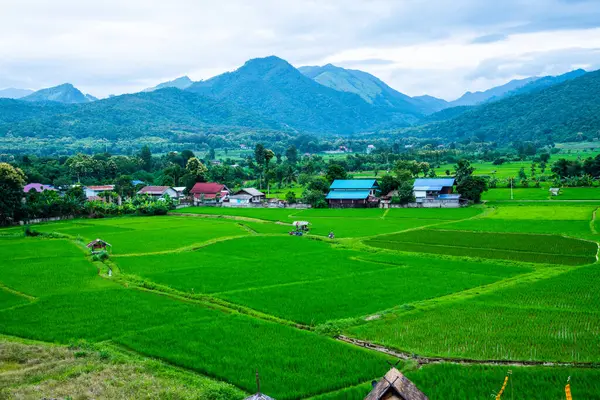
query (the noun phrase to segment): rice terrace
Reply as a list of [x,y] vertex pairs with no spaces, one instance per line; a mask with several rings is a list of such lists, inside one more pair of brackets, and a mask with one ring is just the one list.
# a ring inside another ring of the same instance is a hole
[[[85,370],[89,386],[100,385],[107,394],[113,386],[144,387],[164,398],[188,398],[165,383],[168,378],[193,388],[193,397],[214,399],[241,398],[257,391],[256,371],[262,392],[276,399],[362,399],[371,389],[371,381],[380,379],[393,364],[431,399],[485,399],[497,393],[509,369],[511,373],[507,394],[519,399],[564,398],[564,385],[570,379],[574,399],[600,399],[600,306],[598,251],[600,224],[595,218],[600,201],[489,201],[483,205],[452,209],[244,209],[209,207],[184,207],[166,216],[81,219],[32,225],[27,237],[20,226],[0,230],[0,336],[4,351],[0,359],[0,395],[30,396],[52,384],[56,393],[77,398],[77,381]],[[91,255],[85,244],[97,238],[110,245],[108,258]],[[295,220],[309,221],[310,232],[302,237],[288,234]],[[29,351],[38,355],[32,365],[18,361]]]

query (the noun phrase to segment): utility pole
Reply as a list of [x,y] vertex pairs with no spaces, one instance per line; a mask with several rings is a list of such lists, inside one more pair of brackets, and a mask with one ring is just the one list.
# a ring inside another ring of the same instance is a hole
[[513,178],[511,177],[512,178],[508,178],[510,179],[511,187],[511,200],[513,200]]

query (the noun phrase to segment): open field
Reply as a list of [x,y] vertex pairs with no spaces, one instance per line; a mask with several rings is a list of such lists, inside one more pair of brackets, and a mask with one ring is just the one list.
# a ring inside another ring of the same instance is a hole
[[[573,376],[573,393],[583,398],[598,399],[600,316],[597,285],[600,269],[596,263],[599,221],[592,221],[595,202],[491,202],[486,206],[456,209],[390,209],[339,210],[241,209],[198,207],[177,210],[190,216],[138,217],[69,221],[31,226],[35,231],[69,235],[63,238],[23,238],[18,227],[0,231],[0,334],[61,344],[84,340],[95,349],[109,345],[136,358],[116,365],[90,355],[89,370],[78,380],[67,379],[52,385],[44,378],[35,393],[42,397],[60,396],[75,383],[92,382],[107,373],[120,377],[126,372],[144,371],[141,384],[176,398],[194,398],[178,385],[164,388],[165,368],[182,367],[187,371],[174,381],[197,382],[199,397],[234,398],[255,391],[255,370],[260,371],[262,391],[278,399],[363,399],[372,381],[387,372],[388,355],[340,342],[324,335],[342,334],[380,344],[392,349],[427,356],[484,360],[588,362],[588,368],[551,367],[512,367],[515,398],[545,399],[559,396],[567,376]],[[432,399],[484,399],[501,386],[506,366],[435,364],[417,368],[409,361],[399,366]],[[108,262],[93,262],[84,246],[87,240],[102,238],[113,245]],[[309,220],[312,231],[305,238],[287,235],[293,220]],[[26,379],[13,385],[10,393],[29,394],[35,390]],[[78,358],[60,349],[66,368],[84,368]],[[144,368],[146,357],[158,358],[158,378]],[[116,389],[110,385],[98,389],[113,394]],[[138,393],[134,383],[123,383],[133,393]],[[325,238],[330,230],[336,234],[335,241]]]
[[420,230],[409,232],[380,236],[365,242],[371,246],[401,251],[415,252],[511,260],[515,261],[547,263],[569,265],[578,265],[594,263],[598,247],[596,243],[553,235],[512,234],[432,230]]

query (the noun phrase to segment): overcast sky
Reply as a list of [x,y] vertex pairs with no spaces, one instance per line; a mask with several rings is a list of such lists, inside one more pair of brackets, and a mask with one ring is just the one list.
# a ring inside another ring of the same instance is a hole
[[11,87],[38,89],[68,82],[87,92],[100,97],[136,91],[185,74],[198,81],[238,67],[248,59],[270,55],[282,57],[295,66],[333,64],[370,72],[401,92],[411,95],[428,94],[452,100],[466,91],[482,90],[514,79],[535,75],[560,74],[576,68],[600,69],[600,1],[594,0],[209,0],[0,0],[0,88]]

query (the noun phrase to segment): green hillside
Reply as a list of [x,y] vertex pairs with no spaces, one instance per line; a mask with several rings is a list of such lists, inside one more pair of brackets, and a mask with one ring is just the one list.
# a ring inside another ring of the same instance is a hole
[[595,71],[540,91],[511,97],[484,105],[461,114],[453,119],[412,129],[409,133],[425,137],[437,137],[448,140],[461,140],[475,137],[479,140],[503,142],[534,140],[549,141],[574,141],[582,136],[597,137],[600,126],[600,102],[597,95],[600,91],[600,71]]
[[272,56],[264,58],[250,60],[236,71],[220,75],[211,79],[193,84],[186,90],[220,100],[229,100],[242,108],[273,119],[294,130],[318,133],[336,133],[343,134],[394,126],[407,126],[418,121],[418,112],[413,109],[407,113],[388,104],[371,104],[356,94],[332,89],[314,81],[280,58]]

